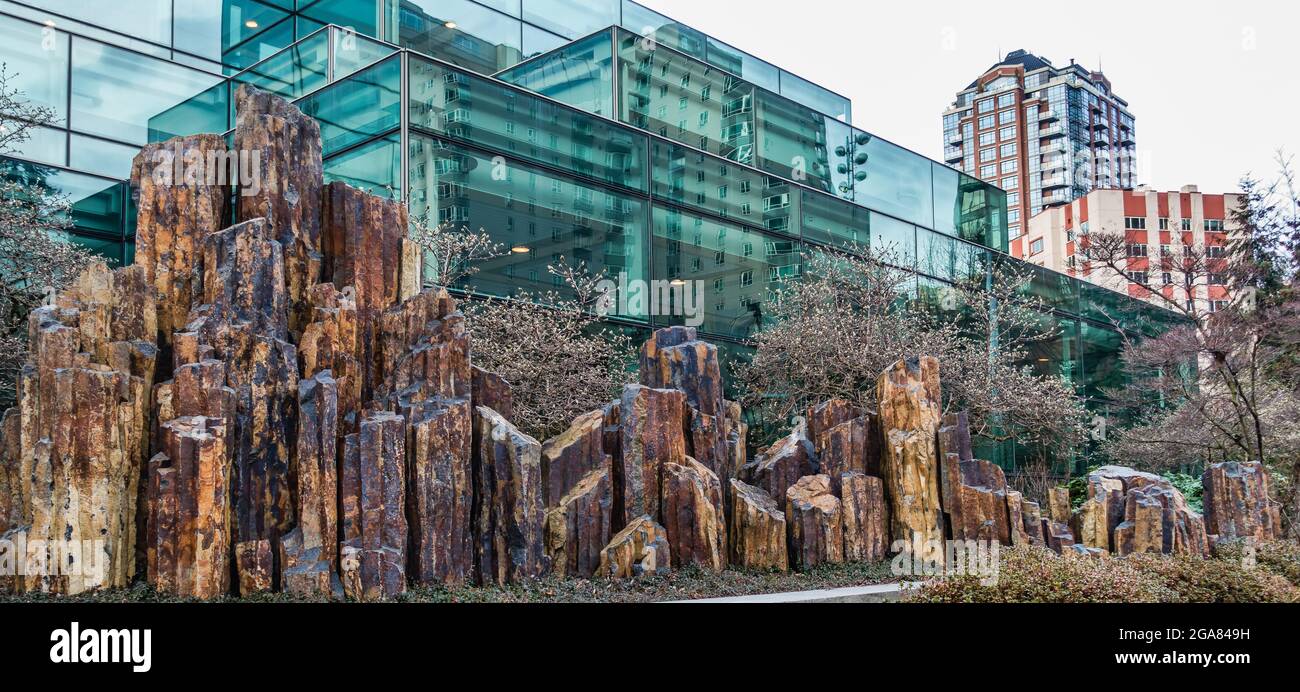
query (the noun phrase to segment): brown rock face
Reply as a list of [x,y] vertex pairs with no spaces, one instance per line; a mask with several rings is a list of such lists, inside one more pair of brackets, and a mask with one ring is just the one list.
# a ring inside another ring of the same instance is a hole
[[1233,462],[1212,463],[1203,474],[1202,481],[1204,492],[1204,516],[1207,533],[1219,540],[1232,540],[1246,538],[1265,540],[1283,537],[1279,505],[1270,500],[1268,473],[1259,462]]
[[721,484],[715,473],[688,456],[682,464],[669,462],[663,465],[660,508],[669,543],[672,547],[672,567],[695,565],[713,571],[721,571],[727,565],[726,531]]
[[127,587],[136,567],[137,513],[141,476],[149,449],[150,396],[156,359],[153,291],[139,266],[110,271],[100,263],[89,266],[71,287],[57,295],[52,303],[32,311],[28,322],[29,356],[19,375],[17,413],[10,413],[0,447],[17,456],[17,472],[7,513],[18,522],[28,559],[46,565],[43,574],[18,575],[12,582],[18,590],[73,594],[100,587]]
[[230,458],[226,449],[225,430],[220,419],[188,417],[176,419],[162,425],[162,450],[149,463],[148,516],[146,541],[148,580],[151,586],[164,593],[207,599],[225,595],[230,589],[230,510],[228,499],[230,476]]
[[619,424],[621,429],[619,467],[616,471],[616,486],[622,490],[615,503],[619,511],[619,524],[626,524],[643,515],[649,515],[654,521],[660,521],[659,505],[661,467],[668,463],[683,464],[686,458],[684,424],[687,408],[685,394],[678,390],[657,389],[636,385],[626,385],[619,408]]
[[1205,556],[1209,554],[1209,543],[1202,517],[1188,507],[1183,496],[1169,481],[1156,475],[1118,466],[1107,466],[1092,471],[1088,477],[1089,498],[1075,515],[1076,532],[1080,543],[1087,547],[1108,550],[1124,555],[1133,552],[1156,552]]
[[788,489],[797,483],[801,477],[815,474],[818,468],[818,461],[812,442],[808,439],[806,425],[800,424],[789,435],[779,440],[742,469],[740,478],[747,483],[761,488],[774,498],[784,498]]
[[246,597],[260,592],[269,592],[274,588],[273,575],[273,556],[270,540],[252,540],[235,544],[235,559],[239,588],[239,595]]
[[1024,529],[1030,544],[1040,546],[1045,545],[1045,536],[1043,530],[1043,520],[1040,505],[1036,502],[1022,499],[1021,510]]
[[603,550],[610,541],[613,498],[610,468],[607,464],[590,472],[571,487],[554,508],[547,511],[545,532],[546,550],[554,575],[588,578],[597,573]]
[[780,506],[770,495],[760,488],[746,484],[738,479],[731,479],[730,483],[732,502],[730,529],[730,543],[732,563],[741,567],[753,569],[787,571],[789,563],[785,515]]
[[337,286],[350,287],[356,310],[356,338],[354,355],[362,367],[361,397],[363,402],[369,401],[385,375],[385,369],[395,364],[393,358],[406,352],[415,342],[406,338],[396,345],[397,352],[386,351],[380,353],[381,343],[386,350],[393,347],[382,337],[385,323],[384,313],[399,304],[403,240],[409,224],[406,209],[402,203],[374,196],[335,181],[325,189],[322,234],[324,253],[323,278]]
[[1023,512],[1024,499],[1020,492],[1008,489],[1005,494],[1005,499],[1009,520],[1010,544],[1017,546],[1030,544],[1029,534],[1026,530]]
[[841,502],[843,514],[844,556],[845,561],[872,562],[882,560],[888,555],[889,543],[887,508],[882,479],[855,472],[843,473],[841,484]]
[[[265,218],[274,230],[283,254],[283,274],[287,281],[288,326],[296,334],[310,321],[309,290],[320,282],[322,262],[321,234],[323,170],[319,125],[288,102],[244,84],[235,93],[237,119],[234,135],[234,149],[249,158],[253,180],[242,180],[236,203],[237,221]],[[376,252],[379,248],[371,247],[366,252]]]
[[473,578],[472,508],[474,499],[473,476],[473,417],[470,402],[463,398],[449,401],[430,400],[411,411],[407,435],[408,476],[409,485],[407,502],[411,530],[412,566],[415,580],[422,584],[457,584]]
[[1075,544],[1075,538],[1069,525],[1043,518],[1042,525],[1047,547],[1058,553],[1061,553]]
[[476,492],[472,519],[478,579],[482,584],[508,584],[542,576],[550,566],[544,548],[545,509],[540,443],[517,429],[496,412],[482,406],[475,410],[475,444],[474,481]]
[[389,407],[400,409],[431,398],[470,399],[472,394],[469,355],[470,345],[464,317],[449,294],[444,289],[429,289],[383,313],[383,384],[376,394]]
[[[970,459],[958,462],[955,454],[949,454],[943,461],[943,483],[946,495],[950,495],[952,500],[945,508],[953,539],[996,541],[1011,545],[1013,529],[1009,508],[1011,503],[1004,472],[997,465],[987,461]],[[1017,498],[1015,516],[1020,521],[1020,506]]]
[[657,330],[642,346],[640,354],[641,385],[657,389],[676,389],[685,393],[687,403],[704,415],[719,419],[725,416],[724,385],[715,345],[697,339],[697,330],[692,327],[677,326]]
[[471,366],[471,387],[473,406],[484,406],[496,411],[509,421],[514,419],[512,386],[502,376],[485,370],[476,366]]
[[846,422],[859,418],[863,415],[863,411],[845,399],[830,399],[808,409],[806,416],[808,435],[814,441],[818,440],[822,434]]
[[281,564],[284,590],[292,593],[321,596],[333,594],[338,556],[338,446],[339,434],[338,383],[326,369],[299,383],[299,408],[297,442],[297,528],[281,539]]
[[350,287],[340,291],[331,283],[314,286],[309,297],[312,308],[311,321],[304,329],[298,347],[302,366],[301,377],[309,378],[328,370],[337,383],[340,435],[356,432],[362,413],[364,376],[359,358],[363,355],[358,329],[358,320],[354,292]]
[[664,574],[670,570],[671,552],[665,529],[646,514],[630,522],[626,527],[613,537],[602,553],[597,575],[615,579],[632,578],[647,574]]
[[747,439],[750,427],[744,422],[743,411],[739,403],[728,401],[724,403],[727,408],[725,429],[727,449],[727,460],[719,478],[738,478],[742,468],[747,461]]
[[18,408],[11,408],[5,412],[0,422],[0,534],[23,523],[24,504],[23,499],[23,483],[21,475],[22,451],[20,445],[21,414]]
[[135,264],[143,269],[145,282],[152,287],[157,308],[156,339],[163,363],[170,363],[172,333],[184,330],[197,288],[193,271],[206,236],[230,225],[231,169],[225,139],[215,133],[173,138],[166,142],[146,145],[132,162],[131,187],[137,208]]
[[840,563],[844,561],[844,542],[841,504],[831,491],[830,479],[824,475],[803,477],[787,491],[785,513],[788,529],[788,540],[791,567],[802,570],[824,563]]
[[929,356],[916,360],[900,361],[880,376],[877,389],[884,443],[882,463],[883,478],[890,503],[891,535],[895,540],[909,540],[927,547],[919,559],[943,564],[945,551],[929,549],[943,544],[944,536],[940,501],[939,462],[936,437],[939,428],[941,396],[937,361]]
[[604,450],[604,411],[596,410],[577,417],[565,432],[544,442],[541,452],[548,506],[555,506],[581,480],[594,471],[612,466],[612,458]]
[[343,531],[340,558],[345,594],[355,599],[371,601],[393,597],[405,591],[408,532],[405,503],[405,428],[403,416],[388,412],[373,413],[362,421],[358,432],[345,438],[342,479],[343,509]]
[[1069,523],[1072,515],[1071,503],[1068,488],[1059,486],[1049,488],[1048,505],[1048,513],[1045,518],[1058,523]]

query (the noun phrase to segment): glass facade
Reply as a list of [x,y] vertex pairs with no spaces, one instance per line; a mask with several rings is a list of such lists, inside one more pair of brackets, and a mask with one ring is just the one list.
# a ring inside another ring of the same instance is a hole
[[[5,174],[36,176],[74,200],[78,239],[121,261],[130,261],[130,211],[122,164],[140,144],[183,134],[231,130],[233,90],[245,82],[284,95],[321,122],[327,179],[405,198],[415,214],[486,232],[511,252],[485,263],[463,288],[497,296],[562,289],[546,269],[563,257],[647,290],[619,304],[615,323],[638,332],[684,321],[682,284],[695,281],[702,333],[719,343],[729,362],[748,356],[744,340],[766,322],[765,308],[779,283],[800,274],[803,254],[827,247],[876,248],[921,274],[899,299],[935,310],[950,310],[947,287],[952,281],[983,277],[1006,261],[1007,196],[999,189],[848,125],[848,101],[634,3],[605,0],[494,0],[433,3],[422,0],[284,0],[268,5],[266,21],[292,27],[284,44],[208,70],[53,28],[0,14],[0,32],[35,51],[49,43],[61,62],[34,61],[22,84],[32,98],[57,108],[60,128],[40,132],[21,154],[32,161],[7,160]],[[1164,319],[1153,306],[1043,270],[1024,289],[1052,305],[1043,322],[1061,328],[1061,337],[1031,354],[1031,367],[1069,378],[1083,394],[1096,397],[1118,378],[1119,335],[1108,320],[1119,313],[1132,325]],[[196,0],[159,3],[174,10],[164,44],[206,26],[213,32],[232,32],[230,11],[201,13]],[[223,62],[237,50],[236,33],[221,33]],[[1015,449],[993,450],[1003,463],[1015,464]],[[195,58],[215,52],[194,41]]]

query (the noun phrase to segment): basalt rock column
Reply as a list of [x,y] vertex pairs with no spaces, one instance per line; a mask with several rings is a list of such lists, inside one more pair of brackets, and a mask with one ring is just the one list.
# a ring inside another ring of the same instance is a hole
[[823,474],[801,478],[787,493],[785,513],[788,529],[788,544],[791,566],[801,570],[824,563],[841,563],[844,559],[843,522],[841,504],[831,491],[830,479]]
[[641,385],[659,389],[674,389],[684,392],[689,407],[687,453],[720,476],[728,460],[726,406],[723,380],[716,346],[698,339],[696,328],[677,326],[657,330],[642,346],[640,354]]
[[480,406],[475,411],[475,451],[474,472],[475,492],[473,519],[476,566],[479,582],[483,584],[508,584],[542,576],[550,565],[544,549],[545,510],[540,443],[520,431],[493,410]]
[[156,590],[177,595],[207,599],[225,595],[230,590],[230,509],[228,499],[230,476],[230,458],[226,450],[225,429],[220,419],[186,417],[169,421],[162,426],[162,445],[160,453],[149,462],[147,551],[148,581]]
[[1056,486],[1048,489],[1048,503],[1046,519],[1057,523],[1068,524],[1072,517],[1071,502],[1068,488],[1061,486]]
[[1219,540],[1250,538],[1265,540],[1281,537],[1280,507],[1270,499],[1268,473],[1259,462],[1230,462],[1211,464],[1202,475],[1204,515],[1207,533]]
[[405,428],[402,416],[388,412],[370,414],[361,424],[359,432],[345,438],[342,487],[344,516],[342,542],[340,549],[340,571],[345,593],[353,599],[371,601],[393,597],[405,591],[408,533],[405,504]]
[[654,521],[660,521],[659,505],[661,469],[667,463],[683,463],[686,458],[686,446],[683,428],[687,407],[685,394],[677,390],[656,389],[637,385],[627,385],[624,389],[619,411],[621,432],[619,466],[616,470],[621,496],[615,499],[621,512],[618,523],[626,524],[643,515],[649,515]]
[[236,205],[237,220],[242,222],[262,217],[269,222],[282,249],[283,270],[286,280],[290,330],[298,334],[311,318],[307,292],[320,281],[323,256],[321,238],[323,171],[320,130],[317,122],[283,99],[243,84],[235,93],[237,116],[233,142],[235,151],[248,160],[251,180],[241,180]]
[[1040,505],[1036,502],[1022,499],[1021,512],[1025,531],[1030,544],[1040,546],[1045,545],[1045,537],[1043,531],[1043,520]]
[[327,369],[299,382],[299,409],[297,439],[297,469],[298,527],[281,539],[281,563],[284,590],[308,596],[330,595],[336,592],[338,548],[338,442],[339,438],[338,383]]
[[588,578],[595,574],[599,566],[603,550],[610,540],[613,498],[610,468],[608,464],[590,472],[572,486],[553,508],[547,511],[545,533],[546,551],[551,561],[552,572],[557,576]]
[[50,304],[31,311],[28,322],[29,356],[18,377],[18,404],[4,428],[5,439],[0,448],[17,452],[17,508],[9,511],[21,524],[14,537],[39,554],[25,556],[47,564],[46,573],[14,579],[17,589],[72,594],[99,587],[127,587],[135,571],[137,530],[136,514],[141,474],[147,460],[152,380],[156,365],[154,295],[141,266],[110,271],[103,263],[94,263]]
[[548,506],[556,506],[577,483],[593,471],[612,467],[612,457],[604,451],[604,411],[596,410],[577,417],[566,431],[544,443],[542,449],[542,463],[548,501]]
[[669,542],[672,547],[672,565],[679,568],[695,564],[710,571],[721,571],[727,565],[726,529],[720,480],[710,469],[688,456],[683,463],[665,463],[662,468],[660,509]]
[[214,133],[172,138],[166,142],[146,145],[134,159],[131,174],[131,187],[137,210],[134,264],[143,268],[146,283],[152,287],[157,308],[156,338],[163,364],[171,364],[170,348],[173,332],[183,331],[197,290],[193,269],[207,236],[230,225],[231,173],[237,171],[238,156],[231,157],[223,137]]
[[742,468],[741,477],[746,483],[760,487],[775,499],[782,502],[788,489],[802,477],[815,474],[818,468],[818,460],[812,443],[807,436],[806,424],[800,424],[789,434],[758,455],[755,461]]
[[843,513],[844,559],[848,561],[872,562],[884,559],[887,555],[889,544],[887,508],[882,479],[855,472],[847,472],[841,479],[841,504]]
[[358,333],[358,320],[354,289],[350,287],[339,290],[331,283],[316,285],[310,292],[311,322],[304,329],[298,345],[301,364],[300,377],[308,379],[328,370],[336,383],[338,394],[338,415],[341,435],[355,432],[362,416],[364,375],[358,356],[361,351]]
[[784,571],[788,570],[787,527],[785,517],[780,505],[762,489],[733,478],[730,482],[732,502],[730,526],[730,543],[732,563],[741,567],[760,570],[773,569]]
[[21,412],[16,408],[12,408],[5,412],[0,422],[0,533],[22,524],[24,507],[23,497],[24,491],[21,475],[21,463],[22,453],[20,441]]
[[635,519],[611,539],[602,552],[596,575],[617,579],[631,578],[647,574],[664,574],[670,570],[671,552],[665,529],[646,515]]
[[939,464],[936,437],[940,421],[940,401],[939,364],[934,358],[925,357],[898,362],[879,377],[877,389],[884,443],[882,470],[890,505],[891,533],[894,540],[906,540],[926,547],[927,554],[913,557],[942,564],[944,560],[943,550],[931,550],[935,546],[942,546],[944,538],[940,501]]
[[498,374],[488,371],[476,366],[471,366],[471,388],[473,407],[485,406],[498,412],[507,420],[513,420],[513,396],[511,384]]

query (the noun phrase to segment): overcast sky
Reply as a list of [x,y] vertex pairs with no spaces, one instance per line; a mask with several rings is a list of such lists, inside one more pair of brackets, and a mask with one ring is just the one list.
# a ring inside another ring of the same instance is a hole
[[1096,0],[1089,2],[1050,0],[839,0],[641,0],[645,5],[852,99],[854,125],[938,160],[941,155],[941,114],[959,91],[1010,50],[1022,48],[1065,66],[1071,58],[1090,69],[1100,66],[1136,118],[1139,181],[1165,191],[1196,183],[1203,192],[1233,191],[1244,173],[1272,178],[1277,148],[1300,156],[1300,4],[1292,0]]

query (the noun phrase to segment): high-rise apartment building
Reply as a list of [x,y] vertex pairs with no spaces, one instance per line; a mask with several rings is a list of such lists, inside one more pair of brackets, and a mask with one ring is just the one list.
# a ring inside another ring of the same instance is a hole
[[1109,81],[1100,71],[1089,71],[1071,60],[1069,66],[1055,67],[1048,59],[1017,49],[995,64],[961,92],[943,115],[944,159],[951,166],[1003,188],[1008,194],[1009,253],[1024,259],[1028,248],[1023,236],[1029,219],[1044,209],[1062,205],[1100,188],[1130,189],[1134,186],[1135,146],[1135,123],[1126,101],[1114,94]]
[[[1228,239],[1236,227],[1233,212],[1241,203],[1241,194],[1204,194],[1191,184],[1176,192],[1158,192],[1142,187],[1135,190],[1095,190],[1072,202],[1046,210],[1031,219],[1024,240],[1027,261],[1158,304],[1166,304],[1155,292],[1188,307],[1191,300],[1200,314],[1216,311],[1231,301],[1226,273]],[[1085,250],[1090,234],[1123,234],[1125,241],[1124,276],[1088,260]],[[1190,248],[1196,257],[1194,271],[1179,272],[1180,260]]]
[[[0,165],[0,174],[27,177],[74,202],[74,238],[118,262],[132,261],[134,212],[127,184],[132,158],[142,144],[195,133],[231,131],[234,90],[247,84],[291,100],[321,124],[325,179],[403,197],[416,214],[486,232],[510,253],[484,262],[468,281],[480,296],[561,289],[546,268],[562,257],[624,279],[699,288],[700,333],[716,343],[727,360],[747,356],[747,339],[771,319],[767,308],[784,280],[801,272],[805,253],[884,247],[917,277],[900,288],[900,298],[918,310],[953,310],[951,283],[982,279],[1008,261],[1008,200],[997,175],[984,182],[853,126],[848,99],[629,0],[132,0],[130,12],[113,3],[64,0],[0,1],[0,53],[29,99],[53,109],[58,120]],[[1103,318],[1097,306],[1116,305],[1165,324],[1172,314],[1072,277],[1029,265],[1024,291],[1045,300],[1043,323],[1060,329],[1056,338],[1037,344],[1026,365],[1070,381],[1098,412],[1105,412],[1104,390],[1122,382],[1120,330]],[[610,320],[637,335],[686,320],[679,312],[654,311],[628,302]],[[1018,450],[1011,442],[985,453],[1013,467]],[[1015,93],[1017,119],[1026,94]]]

